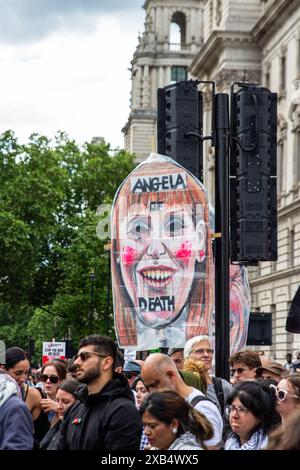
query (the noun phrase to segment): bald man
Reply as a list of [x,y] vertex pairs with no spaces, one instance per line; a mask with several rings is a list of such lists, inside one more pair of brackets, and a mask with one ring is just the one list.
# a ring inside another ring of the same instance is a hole
[[198,402],[196,397],[205,397],[205,395],[199,390],[186,384],[182,378],[173,360],[169,357],[160,353],[156,353],[148,356],[143,365],[142,368],[141,374],[146,387],[152,392],[164,389],[170,389],[175,391],[189,403],[204,415],[211,423],[214,430],[214,434],[213,438],[204,442],[207,448],[213,450],[218,449],[222,442],[223,421],[220,413],[215,404],[208,399],[201,399]]

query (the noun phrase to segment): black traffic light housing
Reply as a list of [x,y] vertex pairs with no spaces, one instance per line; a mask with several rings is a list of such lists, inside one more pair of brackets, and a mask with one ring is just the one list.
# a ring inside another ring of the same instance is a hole
[[[231,100],[231,134],[230,157],[230,216],[231,260],[241,262],[273,261],[277,260],[277,180],[276,174],[277,162],[277,95],[265,88],[250,84],[237,83],[232,85]],[[239,85],[238,91],[234,93],[234,85]]]
[[188,80],[175,83],[157,90],[158,109],[157,130],[157,147],[158,153],[169,156],[180,164],[202,181],[203,177],[203,141],[202,137],[203,129],[203,122],[202,117],[203,113],[202,94],[197,87],[199,81]]

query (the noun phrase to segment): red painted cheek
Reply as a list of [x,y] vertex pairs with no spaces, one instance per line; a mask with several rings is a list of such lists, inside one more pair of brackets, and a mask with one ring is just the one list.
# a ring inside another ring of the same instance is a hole
[[192,255],[191,242],[186,241],[186,242],[183,243],[179,249],[175,254],[176,258],[177,258],[186,263],[188,263],[191,256]]
[[132,247],[128,246],[124,248],[123,248],[121,256],[122,261],[126,266],[130,266],[134,264],[135,256],[136,258],[136,253],[134,249]]

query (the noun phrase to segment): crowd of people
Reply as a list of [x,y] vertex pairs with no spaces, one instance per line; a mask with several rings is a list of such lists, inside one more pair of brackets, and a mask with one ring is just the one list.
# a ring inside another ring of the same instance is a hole
[[184,349],[170,349],[167,354],[155,353],[148,355],[144,361],[138,360],[124,361],[124,356],[110,337],[92,335],[82,339],[76,356],[69,363],[58,358],[45,363],[35,376],[31,374],[29,361],[25,352],[19,346],[6,349],[5,362],[0,365],[0,450],[93,450],[102,451],[125,450],[200,450],[300,450],[300,389],[299,352],[295,362],[288,354],[284,366],[255,351],[245,350],[235,353],[229,358],[230,372],[230,382],[213,374],[214,350],[209,336],[197,336],[188,341]]

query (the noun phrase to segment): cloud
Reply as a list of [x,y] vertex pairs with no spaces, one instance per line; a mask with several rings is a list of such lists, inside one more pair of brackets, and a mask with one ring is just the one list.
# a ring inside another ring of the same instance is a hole
[[117,12],[98,13],[94,15],[95,22],[94,27],[87,32],[73,28],[64,28],[48,30],[47,36],[41,36],[33,42],[24,41],[16,44],[6,43],[0,47],[0,88],[2,92],[0,112],[0,132],[10,128],[14,130],[21,141],[26,141],[31,133],[36,132],[52,137],[55,132],[59,130],[66,132],[79,143],[90,140],[95,136],[102,136],[115,147],[124,145],[121,130],[129,115],[131,81],[128,69],[137,43],[138,31],[144,20],[144,10],[137,8],[134,14],[127,12],[122,15]]
[[98,14],[106,14],[119,12],[130,16],[131,12],[142,6],[142,0],[1,0],[0,5],[1,9],[0,22],[0,43],[9,43],[32,42],[39,40],[56,31],[63,30],[74,30],[86,32],[95,28]]

